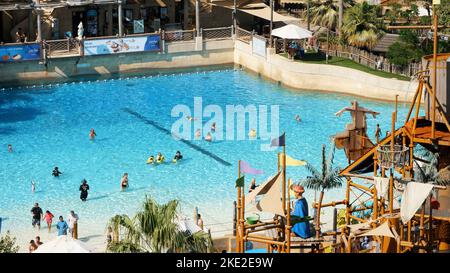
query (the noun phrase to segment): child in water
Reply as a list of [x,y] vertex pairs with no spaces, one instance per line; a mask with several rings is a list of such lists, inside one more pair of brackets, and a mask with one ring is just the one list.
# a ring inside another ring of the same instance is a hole
[[157,158],[156,159],[158,163],[162,163],[160,162],[164,161],[164,156],[159,152],[158,151]]
[[93,139],[97,136],[96,135],[95,131],[92,127],[89,134],[90,140],[95,140]]
[[52,175],[55,177],[59,177],[60,174],[63,174],[59,171],[58,167],[55,167],[53,171],[52,170]]
[[32,193],[35,193],[35,182],[33,181],[31,181],[31,189]]
[[124,174],[121,180],[121,188],[123,192],[126,188],[130,187],[129,186],[128,181],[128,173],[124,173]]
[[173,161],[175,162],[182,159],[184,157],[182,156],[180,151],[177,151],[174,157]]
[[9,153],[13,152],[13,149],[11,144],[8,144],[8,152],[11,152]]
[[205,138],[205,141],[211,142],[212,140],[212,136],[210,132],[208,132]]

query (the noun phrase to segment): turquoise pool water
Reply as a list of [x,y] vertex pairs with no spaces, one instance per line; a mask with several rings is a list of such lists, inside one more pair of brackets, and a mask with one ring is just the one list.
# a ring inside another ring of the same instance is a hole
[[[206,142],[196,139],[192,143],[230,163],[231,167],[221,163],[191,146],[177,140],[129,112],[137,113],[169,130],[176,119],[170,116],[171,110],[176,104],[184,104],[193,107],[193,97],[202,97],[204,105],[216,104],[225,108],[226,104],[280,105],[280,131],[286,131],[287,153],[296,158],[310,160],[316,167],[320,165],[321,144],[330,144],[330,136],[343,129],[350,120],[349,113],[339,118],[333,114],[349,104],[353,97],[344,95],[290,90],[241,70],[226,69],[222,70],[145,77],[127,78],[12,89],[0,91],[0,215],[3,219],[2,233],[9,229],[22,240],[29,240],[32,233],[30,209],[35,202],[39,202],[44,211],[49,209],[57,216],[67,216],[70,209],[74,209],[80,216],[80,235],[103,234],[107,220],[114,215],[123,213],[132,214],[141,204],[147,194],[162,202],[172,199],[179,199],[184,213],[190,216],[197,205],[207,225],[215,232],[220,232],[217,223],[232,222],[232,203],[236,195],[234,184],[237,173],[237,161],[242,159],[265,171],[265,175],[257,176],[258,181],[276,172],[276,152],[260,152],[260,140]],[[360,105],[381,112],[376,120],[368,118],[369,131],[372,137],[376,123],[380,123],[384,134],[394,108],[393,103],[374,101],[359,98]],[[171,159],[176,150],[181,150],[186,159],[178,164],[168,164],[153,166],[145,164],[148,156],[159,151]],[[78,188],[83,177],[87,180],[91,188],[87,203],[80,202]],[[289,167],[288,176],[298,180],[308,174],[303,167]],[[124,192],[120,191],[120,178],[125,171],[129,173],[130,188]],[[336,161],[342,167],[346,166],[345,152],[338,150]],[[344,196],[339,190],[325,194],[325,201]],[[59,178],[51,177],[53,166],[58,166],[64,174]],[[94,128],[98,136],[92,143],[88,136],[90,128]],[[404,105],[400,105],[399,121],[403,121],[407,110]],[[31,180],[37,181],[36,193],[31,192]],[[300,114],[304,121],[297,123],[294,119],[295,114]],[[9,154],[6,147],[11,142],[15,151]],[[308,190],[306,196],[311,200],[314,194]]]

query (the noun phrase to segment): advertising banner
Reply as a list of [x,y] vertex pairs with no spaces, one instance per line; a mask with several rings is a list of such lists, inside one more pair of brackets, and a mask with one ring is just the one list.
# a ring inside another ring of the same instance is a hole
[[34,44],[24,44],[8,45],[4,45],[0,46],[0,62],[13,62],[33,60],[41,60],[41,49],[40,44],[36,43]]
[[265,58],[266,56],[266,40],[262,38],[259,38],[255,36],[253,36],[252,41],[252,54],[257,55],[258,55]]
[[131,37],[115,38],[84,40],[84,55],[86,56],[97,55],[110,54],[127,53],[132,52],[155,51],[160,51],[160,35],[149,35],[147,36]]

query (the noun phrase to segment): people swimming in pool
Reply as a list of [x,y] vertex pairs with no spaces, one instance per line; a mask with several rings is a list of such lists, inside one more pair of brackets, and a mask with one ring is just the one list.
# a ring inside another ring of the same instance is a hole
[[195,138],[200,138],[201,136],[201,130],[199,129],[197,129],[195,133]]
[[147,163],[148,164],[153,164],[154,162],[154,156],[152,155],[148,158]]
[[216,128],[216,124],[214,121],[211,126],[211,132],[215,132]]
[[250,138],[255,138],[257,134],[255,129],[251,129],[248,135]]
[[52,174],[54,177],[58,177],[63,173],[61,172],[60,172],[58,167],[55,167],[53,171],[52,170]]
[[191,116],[187,116],[186,118],[190,121],[194,121],[198,119]]
[[162,163],[165,159],[165,158],[159,151],[156,158],[156,162],[158,163]]
[[11,152],[9,153],[13,152],[13,149],[11,144],[8,144],[8,152]]
[[94,140],[97,135],[96,134],[94,129],[92,128],[91,127],[89,135],[90,139],[90,140]]
[[88,190],[90,189],[88,183],[87,185],[87,181],[84,179],[83,178],[82,183],[79,188],[80,194],[80,198],[82,201],[86,201],[86,200],[88,196]]
[[212,142],[212,136],[210,132],[209,131],[205,137],[205,141]]
[[31,181],[31,189],[32,193],[35,193],[36,185],[34,181]]
[[174,157],[173,162],[176,162],[182,159],[183,157],[180,151],[177,151]]
[[124,173],[122,178],[121,181],[121,188],[123,192],[126,188],[130,187],[129,186],[128,179],[128,173]]
[[298,122],[301,122],[302,121],[299,115],[298,114],[295,116],[295,120]]

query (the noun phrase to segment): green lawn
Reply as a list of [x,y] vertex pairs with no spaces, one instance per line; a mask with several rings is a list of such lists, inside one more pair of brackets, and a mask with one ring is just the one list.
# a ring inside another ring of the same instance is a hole
[[[395,78],[401,80],[409,81],[410,79],[404,76],[382,71],[376,70],[357,63],[353,61],[346,58],[338,57],[333,57],[329,56],[328,63],[330,65],[335,65],[354,69],[378,76],[386,78]],[[306,53],[304,57],[300,60],[296,59],[295,61],[307,63],[326,64],[326,60],[325,56],[318,53]],[[287,53],[283,53],[279,55],[287,58]]]

